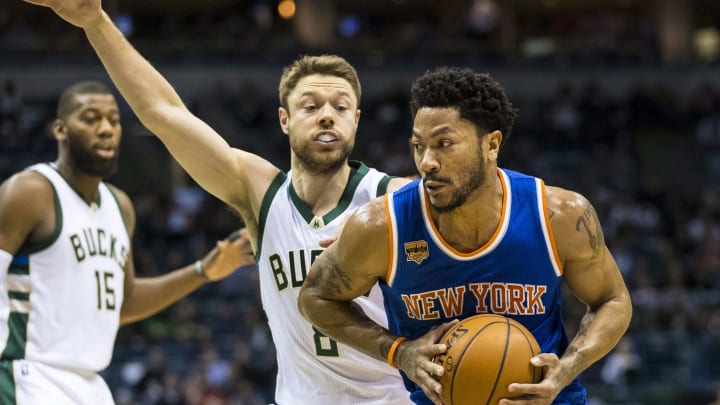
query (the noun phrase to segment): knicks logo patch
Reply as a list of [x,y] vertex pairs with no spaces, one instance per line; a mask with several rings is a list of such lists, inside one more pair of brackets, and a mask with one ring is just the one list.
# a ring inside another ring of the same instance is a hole
[[423,240],[407,242],[404,245],[406,256],[406,261],[412,261],[419,264],[423,261],[429,257],[429,254],[427,242]]

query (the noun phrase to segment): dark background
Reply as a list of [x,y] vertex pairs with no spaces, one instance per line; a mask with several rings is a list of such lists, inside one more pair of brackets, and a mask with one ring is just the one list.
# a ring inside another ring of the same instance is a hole
[[[289,145],[277,122],[277,88],[282,68],[303,53],[338,53],[356,65],[363,85],[362,116],[354,158],[398,176],[415,173],[407,144],[411,122],[408,104],[409,85],[417,75],[437,65],[461,65],[488,72],[503,84],[521,116],[502,150],[499,165],[545,178],[546,183],[579,191],[592,201],[604,226],[605,236],[632,293],[635,314],[629,331],[617,349],[584,373],[592,404],[709,404],[717,399],[720,377],[720,3],[708,0],[585,0],[512,1],[508,0],[297,0],[297,4],[265,0],[170,1],[107,1],[104,6],[136,47],[169,78],[192,111],[211,124],[232,145],[256,153],[289,170]],[[276,357],[258,295],[256,270],[250,266],[219,283],[209,285],[159,315],[120,329],[112,365],[103,373],[120,404],[265,404],[273,400]],[[14,0],[0,1],[0,181],[33,162],[54,159],[57,150],[48,130],[59,92],[74,81],[96,79],[110,83],[81,31],[61,21],[52,12]],[[156,275],[194,261],[216,241],[241,224],[239,218],[195,185],[122,102],[124,133],[121,169],[111,181],[127,191],[135,202],[138,224],[133,246],[138,275]],[[566,328],[572,337],[585,308],[568,295]],[[293,17],[283,19],[278,9],[295,6]]]

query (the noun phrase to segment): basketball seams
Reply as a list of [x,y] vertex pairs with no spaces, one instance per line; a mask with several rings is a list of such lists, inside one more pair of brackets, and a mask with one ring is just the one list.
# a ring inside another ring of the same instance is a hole
[[498,370],[496,374],[496,378],[487,400],[486,405],[490,405],[490,401],[493,397],[496,389],[504,368],[505,362],[507,358],[507,354],[509,345],[510,335],[510,328],[511,326],[509,317],[505,322],[507,326],[506,330],[504,350],[503,351],[503,356]]
[[[456,370],[459,369],[466,352],[472,347],[472,344],[479,335],[492,325],[506,323],[501,321],[492,321],[485,325],[473,335],[465,345],[463,349],[459,354],[456,362],[455,363]],[[451,400],[453,404],[455,401],[454,397],[455,393],[453,389],[454,388],[455,380],[458,374],[457,372],[454,372],[449,388],[451,393]],[[461,323],[447,332],[446,331],[446,336],[449,335],[457,329],[461,327],[463,323]],[[498,373],[498,378],[502,369],[502,363],[500,369]],[[491,394],[488,398],[488,400],[493,397]],[[505,349],[507,352],[507,341]],[[505,358],[505,353],[503,357],[503,363]],[[440,340],[444,340],[445,336],[444,337]],[[493,386],[493,393],[495,388]]]
[[[510,325],[514,328],[520,332],[525,339],[529,347],[533,357],[539,354],[540,350],[539,349],[537,353],[536,352],[532,344],[532,340],[527,336],[526,332],[527,331],[520,328],[519,328],[515,325]],[[536,373],[538,370],[537,366],[532,368],[533,372],[533,382],[537,381],[536,377]]]
[[[517,379],[531,383],[536,383],[543,373],[530,365],[529,359],[540,353],[541,349],[534,339],[534,335],[515,319],[496,314],[484,313],[470,316],[446,332],[441,338],[439,342],[453,341],[452,346],[443,357],[448,357],[439,363],[434,356],[433,361],[452,371],[443,375],[440,379],[443,385],[443,397],[449,405],[477,404],[488,405],[498,396],[514,397],[503,384],[521,381],[509,381]],[[514,336],[521,331],[522,337]]]

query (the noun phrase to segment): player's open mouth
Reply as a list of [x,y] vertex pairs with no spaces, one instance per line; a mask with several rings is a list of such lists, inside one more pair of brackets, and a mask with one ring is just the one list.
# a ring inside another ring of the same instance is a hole
[[322,132],[316,136],[315,140],[322,143],[330,143],[334,142],[338,140],[338,138],[334,133],[328,132]]

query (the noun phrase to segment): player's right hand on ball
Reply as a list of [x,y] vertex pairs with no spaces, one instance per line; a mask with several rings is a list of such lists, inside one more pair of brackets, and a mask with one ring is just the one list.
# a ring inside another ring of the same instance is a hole
[[442,391],[442,386],[437,380],[444,372],[443,367],[433,362],[432,358],[437,355],[447,351],[447,345],[437,343],[445,333],[459,321],[454,320],[435,327],[421,337],[415,340],[402,342],[397,349],[396,359],[395,364],[414,382],[419,386],[428,397],[431,400],[437,405],[445,405],[441,395]]

